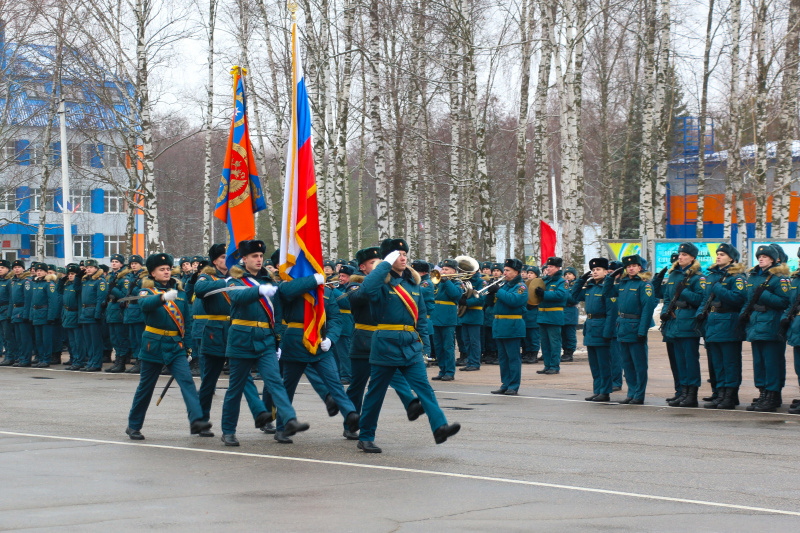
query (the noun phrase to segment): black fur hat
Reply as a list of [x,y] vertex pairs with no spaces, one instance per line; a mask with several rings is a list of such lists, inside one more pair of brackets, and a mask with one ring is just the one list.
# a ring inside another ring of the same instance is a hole
[[622,264],[626,267],[633,264],[637,265],[642,266],[642,258],[637,254],[626,256],[622,258]]
[[589,261],[589,269],[598,268],[602,268],[608,271],[609,265],[609,261],[605,258],[594,258]]
[[163,253],[153,254],[149,256],[146,261],[146,267],[148,272],[151,272],[160,266],[166,265],[172,268],[174,264],[173,256],[169,254]]
[[718,247],[717,251],[722,252],[729,256],[734,262],[738,262],[740,258],[740,254],[738,250],[729,243],[723,243]]
[[555,266],[559,268],[563,267],[563,259],[559,257],[549,257],[546,262],[546,266]]
[[381,258],[385,258],[387,256],[392,252],[397,250],[407,252],[409,251],[409,247],[406,241],[400,237],[396,239],[385,239],[381,242],[380,249],[380,254]]
[[209,249],[208,254],[210,262],[214,261],[218,258],[226,253],[226,245],[219,243],[214,243]]
[[429,273],[429,266],[426,261],[418,260],[414,260],[411,265],[413,269],[419,273]]
[[508,267],[514,270],[518,273],[522,271],[523,265],[522,261],[518,259],[514,258],[507,258],[504,263],[504,267]]
[[372,259],[381,259],[380,250],[378,247],[370,247],[359,250],[356,254],[356,262],[360,265]]
[[253,253],[259,253],[265,254],[266,250],[265,243],[260,240],[245,240],[238,243],[237,251],[238,251],[240,256],[244,257]]

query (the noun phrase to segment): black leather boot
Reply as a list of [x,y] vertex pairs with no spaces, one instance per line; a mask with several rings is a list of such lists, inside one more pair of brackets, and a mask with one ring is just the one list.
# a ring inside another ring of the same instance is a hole
[[678,405],[681,407],[698,407],[698,400],[697,396],[699,387],[693,386],[689,386],[688,389],[689,389],[687,394],[683,401]]
[[689,392],[689,387],[682,385],[680,395],[676,396],[674,400],[668,402],[668,405],[672,407],[678,407],[686,398]]
[[721,402],[717,405],[717,409],[721,409],[728,410],[735,409],[736,405],[738,405],[738,388],[725,388],[725,393],[723,397]]
[[766,391],[764,399],[760,402],[756,404],[753,410],[757,412],[775,412],[780,405],[778,397],[779,392],[773,391]]
[[755,398],[752,404],[745,409],[748,411],[755,411],[756,406],[760,404],[765,400],[767,392],[765,388],[760,389],[761,393],[758,398]]
[[714,393],[711,397],[703,398],[706,403],[702,406],[707,409],[716,409],[723,400],[726,393],[726,388],[719,387]]
[[125,372],[125,362],[124,364],[125,358],[122,356],[118,356],[115,358],[115,362],[113,366],[105,370],[105,372],[112,373],[121,373]]

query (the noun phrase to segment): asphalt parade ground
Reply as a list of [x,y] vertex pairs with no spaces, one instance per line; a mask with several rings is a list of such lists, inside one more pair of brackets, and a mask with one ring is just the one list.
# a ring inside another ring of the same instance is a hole
[[[536,376],[541,365],[524,365],[520,397],[501,397],[488,394],[498,383],[499,367],[485,365],[480,372],[457,372],[455,382],[433,384],[448,420],[462,423],[462,431],[443,445],[435,445],[425,416],[409,423],[397,395],[388,391],[375,440],[384,453],[365,455],[342,436],[342,417],[328,418],[323,404],[308,385],[302,383],[294,400],[300,420],[311,423],[310,431],[296,436],[293,445],[281,445],[254,427],[247,407],[243,406],[237,434],[242,446],[228,449],[219,442],[221,406],[227,380],[220,381],[211,416],[217,438],[191,437],[184,405],[176,386],[156,408],[154,395],[143,430],[145,442],[130,442],[124,431],[138,375],[70,372],[57,369],[0,369],[0,530],[123,531],[159,530],[184,531],[312,531],[400,532],[419,531],[798,531],[800,527],[800,462],[800,416],[778,413],[669,408],[662,399],[672,380],[656,335],[651,333],[651,384],[645,406],[585,403],[590,381],[585,355],[563,366],[560,376]],[[789,363],[784,403],[798,396],[796,377]],[[745,346],[745,383],[752,384],[749,347]],[[745,387],[740,397],[749,400],[753,391]],[[156,392],[160,392],[168,377],[161,377]]]

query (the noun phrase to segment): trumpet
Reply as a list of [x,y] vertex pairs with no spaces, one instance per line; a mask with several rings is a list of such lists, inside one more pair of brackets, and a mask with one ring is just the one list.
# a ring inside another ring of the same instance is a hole
[[444,279],[450,279],[459,281],[462,284],[474,276],[474,275],[479,269],[479,264],[474,258],[467,256],[459,256],[455,258],[460,272],[452,274],[442,274],[437,269],[430,273],[431,280],[434,285],[438,284]]
[[337,288],[340,286],[340,282],[337,280],[333,280],[335,281],[331,281],[324,283],[324,287],[325,286],[332,289]]
[[433,270],[430,274],[431,281],[435,285],[439,284],[443,280],[447,280],[447,279],[463,281],[467,280],[473,276],[474,272],[470,272],[450,274],[441,274],[441,272],[437,270]]
[[487,291],[490,287],[497,285],[498,285],[498,288],[503,286],[505,283],[505,279],[503,278],[498,278],[497,280],[477,291],[475,292],[478,294],[482,294]]

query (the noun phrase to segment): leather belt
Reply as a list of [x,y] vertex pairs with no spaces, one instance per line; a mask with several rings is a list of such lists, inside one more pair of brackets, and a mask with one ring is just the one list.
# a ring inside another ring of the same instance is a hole
[[226,321],[230,320],[230,316],[220,315],[197,315],[192,318],[199,320],[203,320],[222,321]]
[[179,335],[178,331],[165,330],[156,328],[150,326],[146,326],[145,331],[155,334],[165,336],[170,336],[170,337]]
[[304,324],[299,322],[288,322],[290,323],[283,322],[283,324],[290,328],[300,329],[304,329]]
[[16,308],[20,308],[24,307],[24,304],[14,304],[13,307]]
[[608,316],[605,314],[587,314],[587,318],[590,319],[598,319],[605,318]]
[[233,319],[231,322],[232,325],[238,325],[252,327],[267,328],[271,328],[271,324],[268,322],[250,321],[237,319]]
[[35,306],[32,306],[34,310],[46,309],[49,307],[47,306],[39,306],[33,305]]
[[88,308],[95,307],[96,304],[82,304],[83,309],[84,308]]
[[678,301],[676,304],[676,308],[683,309],[696,309],[698,308],[684,301]]
[[552,308],[539,308],[539,311],[542,312],[549,312],[562,311],[565,309],[562,307],[556,307]]
[[637,320],[641,318],[641,315],[632,314],[626,313],[620,313],[622,312],[618,313],[618,314],[620,318],[629,319],[635,319]]
[[75,312],[73,311],[78,311],[78,309],[76,306],[75,308],[71,307],[64,306],[64,309],[68,311]]
[[355,325],[355,329],[359,330],[370,331],[375,331],[377,330],[377,326],[357,323]]
[[728,308],[726,308],[722,306],[712,306],[711,311],[711,312],[716,313],[735,313],[739,312],[739,310]]
[[767,311],[767,307],[763,305],[759,305],[757,304],[753,306],[753,311],[758,312],[765,312]]
[[497,319],[522,319],[522,315],[495,315],[496,320]]

